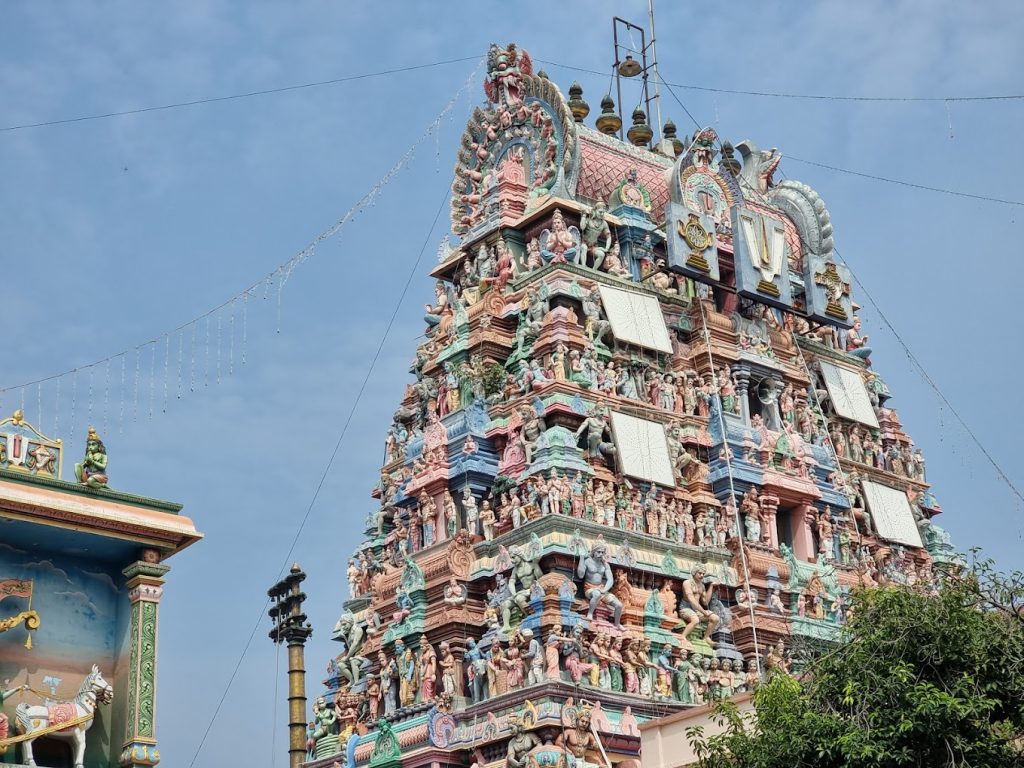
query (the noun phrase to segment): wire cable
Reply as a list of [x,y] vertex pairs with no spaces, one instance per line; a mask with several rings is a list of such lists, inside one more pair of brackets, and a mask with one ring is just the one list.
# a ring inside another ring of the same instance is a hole
[[[1024,202],[969,193],[943,188],[933,187],[912,182],[869,174],[797,157],[790,155],[786,155],[787,159],[832,171],[911,188],[954,196],[1007,205],[1024,207]],[[692,115],[672,88],[670,84],[662,79],[662,84],[699,130],[703,127]]]
[[999,477],[1020,501],[1024,503],[1024,495],[1014,483],[946,396],[941,390],[889,320],[878,304],[837,249],[835,249],[836,255],[849,270],[853,280],[879,317],[901,346],[905,355],[918,372],[927,385],[933,390],[940,400],[950,411],[986,459],[992,466]]
[[[721,94],[804,100],[865,102],[893,103],[898,102],[924,103],[947,102],[975,102],[1024,100],[1024,94],[1011,94],[968,96],[959,95],[930,97],[924,96],[860,96],[825,94],[808,94],[731,89],[680,83],[668,83],[658,75],[658,79],[665,85],[684,89]],[[569,65],[549,60],[536,58],[533,60],[565,69],[590,74],[605,74],[597,70]]]
[[440,128],[446,116],[450,115],[464,93],[468,91],[484,61],[483,59],[423,132],[366,194],[362,197],[339,219],[315,237],[305,248],[241,291],[208,310],[173,328],[133,347],[75,368],[14,385],[0,387],[0,394],[33,386],[92,369],[133,351],[138,351],[181,333],[198,322],[238,302],[243,304],[243,330],[241,363],[245,364],[245,309],[249,298],[256,296],[262,286],[264,299],[273,284],[277,284],[280,290],[296,269],[313,255],[320,244],[339,233],[344,226],[363,210],[374,203],[383,188],[389,183],[412,161],[419,146]]
[[[879,305],[837,248],[833,248],[836,256],[849,271],[854,282],[901,347],[905,355],[928,386],[933,390],[940,400],[950,411],[993,468],[999,477],[1019,500],[1024,502],[1024,493],[1016,486],[980,439],[941,390],[895,328]],[[801,243],[806,251],[807,247],[801,238]]]
[[339,84],[353,81],[430,68],[479,59],[479,56],[470,56],[396,68],[324,80],[221,96],[204,98],[161,105],[60,119],[0,127],[0,132],[5,132],[98,120],[116,117],[141,114],[213,103],[219,103],[247,98]]
[[[278,575],[283,575],[339,451],[349,427],[402,306],[412,282],[419,268],[424,253],[448,199],[447,188],[428,232],[396,303],[393,311],[343,425],[339,436],[306,510],[294,535]],[[223,704],[260,625],[263,621],[270,598],[268,597],[263,604],[256,622],[251,631],[201,739],[189,764],[190,768],[194,765],[222,708]]]
[[872,180],[933,192],[971,199],[1008,205],[1024,207],[1024,202],[974,194],[943,188],[933,187],[912,182],[875,175],[796,157],[792,155],[785,155],[789,159],[801,163],[837,172],[856,176]]
[[[4,132],[84,122],[236,100],[326,86],[474,60],[477,56],[463,57],[330,79],[214,97],[203,98],[154,106],[0,127],[0,132]],[[665,85],[683,89],[720,94],[807,100],[892,103],[896,102],[921,103],[944,103],[987,102],[1024,100],[1024,94],[1002,94],[998,95],[921,97],[909,96],[856,96],[821,94],[806,94],[730,89],[679,83],[667,83],[655,70],[655,77]],[[604,76],[604,72],[543,59],[534,60],[567,70]]]

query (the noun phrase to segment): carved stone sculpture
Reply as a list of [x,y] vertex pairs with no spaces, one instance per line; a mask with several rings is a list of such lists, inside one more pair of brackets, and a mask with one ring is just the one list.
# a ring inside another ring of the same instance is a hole
[[589,602],[588,619],[593,619],[598,605],[604,603],[611,607],[613,615],[612,619],[616,627],[621,628],[621,616],[623,604],[612,592],[614,585],[614,577],[611,565],[607,560],[607,549],[605,544],[598,542],[592,546],[589,556],[582,558],[577,567],[577,577],[583,580],[584,593]]

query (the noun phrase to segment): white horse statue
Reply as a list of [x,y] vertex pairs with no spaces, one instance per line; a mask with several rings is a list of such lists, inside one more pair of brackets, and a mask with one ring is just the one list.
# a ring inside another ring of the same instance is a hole
[[[35,739],[42,735],[71,742],[75,768],[84,768],[84,755],[86,744],[86,732],[93,723],[96,709],[99,704],[109,704],[113,697],[113,688],[103,677],[97,666],[93,665],[90,673],[83,681],[76,696],[70,700],[51,702],[45,705],[31,705],[24,703],[17,705],[15,729],[17,733],[31,735],[38,732],[44,732],[23,741],[23,760],[27,766],[36,766],[32,751],[32,745]],[[65,728],[54,728],[65,722],[73,723]]]

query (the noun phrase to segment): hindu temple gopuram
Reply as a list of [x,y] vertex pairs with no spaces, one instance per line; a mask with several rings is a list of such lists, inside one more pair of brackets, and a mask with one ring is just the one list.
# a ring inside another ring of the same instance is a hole
[[634,112],[626,140],[619,139],[620,118],[606,96],[595,129],[584,124],[589,110],[576,83],[563,95],[520,48],[492,46],[484,88],[488,106],[473,110],[459,147],[451,190],[451,228],[458,244],[441,247],[423,341],[414,352],[409,385],[385,438],[385,460],[367,508],[365,538],[348,563],[349,594],[333,634],[340,646],[308,724],[307,765],[363,767],[639,765],[640,723],[753,688],[772,667],[787,669],[798,644],[829,643],[845,620],[849,591],[859,585],[930,581],[934,563],[952,555],[947,536],[930,521],[941,510],[929,490],[922,453],[904,431],[859,323],[848,270],[835,258],[829,212],[817,192],[801,182],[774,178],[782,156],[745,140],[731,145],[707,128],[685,138],[667,123],[657,144],[642,108]]

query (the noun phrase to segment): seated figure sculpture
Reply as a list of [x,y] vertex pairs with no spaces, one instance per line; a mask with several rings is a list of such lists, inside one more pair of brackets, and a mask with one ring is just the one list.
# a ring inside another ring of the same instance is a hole
[[580,250],[581,239],[579,231],[576,227],[567,227],[560,209],[556,209],[552,215],[551,228],[544,230],[541,234],[541,253],[546,261],[553,263],[577,262]]
[[611,607],[613,616],[613,624],[621,630],[621,617],[623,604],[611,591],[614,585],[614,577],[611,566],[607,559],[607,548],[603,542],[596,542],[592,547],[589,555],[581,559],[577,569],[577,577],[584,581],[584,595],[589,601],[588,619],[593,620],[597,608],[600,603],[604,603]]
[[719,616],[708,608],[714,589],[713,581],[708,577],[706,567],[700,564],[692,572],[691,577],[683,581],[683,594],[679,604],[679,616],[687,622],[682,635],[682,640],[688,641],[689,636],[697,625],[702,619],[707,621],[707,625],[703,639],[710,645],[714,645],[711,638],[720,621]]

